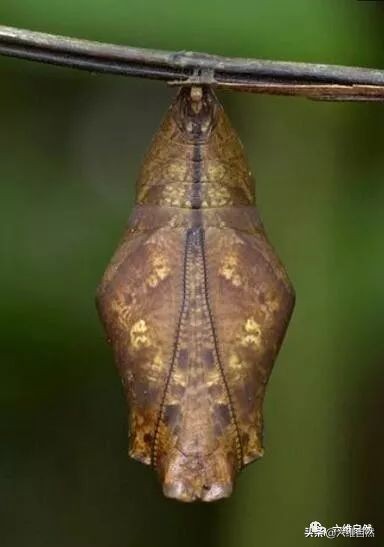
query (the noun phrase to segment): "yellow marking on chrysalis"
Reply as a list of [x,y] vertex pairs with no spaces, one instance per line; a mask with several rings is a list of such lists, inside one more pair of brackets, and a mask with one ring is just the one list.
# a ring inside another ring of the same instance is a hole
[[172,199],[180,199],[184,197],[185,192],[184,188],[179,186],[180,185],[175,185],[175,183],[171,183],[173,184],[170,184],[165,187],[166,197],[168,197]]
[[153,363],[156,368],[162,368],[164,366],[164,362],[160,355],[158,354],[155,355]]
[[237,261],[236,257],[232,255],[229,255],[224,258],[221,269],[220,269],[219,273],[225,277],[225,278],[229,279],[232,277],[236,264],[237,266]]
[[251,317],[246,320],[245,325],[244,327],[246,332],[249,333],[260,332],[260,326],[255,320],[253,317]]
[[186,175],[187,167],[187,166],[182,163],[171,163],[168,165],[167,172],[168,176],[172,179],[180,180],[184,180]]
[[244,346],[254,345],[259,346],[260,344],[260,337],[255,335],[247,335],[243,337],[242,336],[241,345]]
[[164,256],[160,255],[159,255],[154,257],[153,261],[153,265],[155,270],[156,275],[162,280],[164,280],[170,272],[170,268],[167,260]]
[[247,364],[243,361],[242,362],[241,358],[234,352],[230,354],[229,361],[229,365],[231,372],[231,380],[235,382],[240,381],[244,374],[247,368]]
[[226,171],[224,166],[218,163],[209,163],[207,167],[208,180],[211,180],[217,182],[221,180],[225,175]]
[[245,322],[244,326],[244,330],[246,334],[241,337],[241,345],[243,346],[254,345],[259,346],[261,343],[261,328],[260,326],[253,317],[249,317]]
[[169,274],[171,270],[169,266],[168,262],[165,256],[161,255],[154,255],[152,262],[152,270],[150,274],[147,279],[147,284],[152,288],[156,287],[160,281],[164,280]]
[[119,326],[123,329],[127,328],[129,324],[131,310],[129,306],[127,306],[122,296],[118,295],[112,300],[111,305],[112,310],[116,314]]
[[232,281],[233,285],[237,287],[241,285],[241,277],[237,274],[232,277]]
[[267,317],[272,315],[276,311],[280,308],[280,304],[278,299],[277,299],[273,296],[266,294],[265,297],[265,301],[260,307],[260,309]]
[[130,336],[131,344],[134,349],[139,349],[142,347],[149,347],[151,344],[151,340],[147,333],[148,332],[148,328],[146,324],[145,320],[141,319],[134,323],[130,330]]
[[147,281],[149,286],[153,288],[157,286],[158,284],[158,279],[156,275],[155,274],[151,274],[148,278]]
[[208,387],[219,384],[222,378],[221,374],[220,374],[219,370],[215,369],[215,370],[205,372],[205,385]]
[[239,357],[236,353],[232,353],[230,356],[229,361],[229,366],[234,369],[241,369],[243,365]]
[[222,275],[226,279],[232,282],[233,285],[237,287],[242,284],[242,280],[241,275],[237,272],[238,261],[236,256],[232,255],[228,255],[223,259],[221,267],[219,270],[219,275]]

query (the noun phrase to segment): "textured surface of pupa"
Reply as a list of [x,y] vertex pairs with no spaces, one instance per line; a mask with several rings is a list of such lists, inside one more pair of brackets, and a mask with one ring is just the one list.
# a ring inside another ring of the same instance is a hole
[[122,378],[129,407],[130,456],[155,468],[160,478],[165,495],[183,501],[210,501],[230,496],[237,471],[262,455],[262,407],[265,389],[274,361],[283,339],[294,304],[294,292],[284,269],[267,239],[254,202],[254,186],[241,144],[222,107],[209,87],[183,87],[179,92],[153,141],[142,168],[137,187],[137,201],[124,237],[105,273],[97,295],[98,308]]

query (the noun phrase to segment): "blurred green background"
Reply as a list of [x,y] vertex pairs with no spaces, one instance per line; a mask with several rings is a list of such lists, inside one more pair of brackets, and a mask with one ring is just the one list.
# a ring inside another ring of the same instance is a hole
[[[246,147],[256,177],[258,204],[270,237],[289,272],[297,292],[297,307],[270,383],[265,406],[265,458],[242,472],[232,499],[211,505],[183,505],[162,498],[154,473],[127,458],[126,414],[121,387],[94,308],[94,292],[132,210],[135,180],[144,153],[173,93],[161,83],[90,74],[0,57],[0,243],[1,260],[0,399],[0,544],[5,547],[189,547],[298,547],[317,540],[304,538],[304,529],[314,519],[327,526],[346,523],[370,523],[377,528],[377,545],[384,545],[379,526],[383,513],[384,313],[384,156],[384,110],[381,104],[328,104],[296,99],[224,93],[220,95]],[[201,50],[226,55],[384,67],[384,7],[382,2],[331,0],[185,2],[165,1],[89,0],[65,2],[54,0],[1,0],[0,23],[54,33],[153,48]],[[350,544],[360,545],[363,540],[353,539]],[[349,544],[345,538],[335,544]]]

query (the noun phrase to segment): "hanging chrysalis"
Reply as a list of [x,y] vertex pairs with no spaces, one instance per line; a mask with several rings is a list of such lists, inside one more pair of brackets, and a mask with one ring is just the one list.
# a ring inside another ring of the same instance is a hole
[[98,309],[108,337],[112,345],[129,404],[130,456],[153,467],[159,475],[166,496],[183,501],[213,501],[230,495],[236,475],[244,466],[263,455],[262,438],[262,407],[265,389],[274,361],[283,339],[294,304],[294,291],[284,270],[267,239],[254,202],[254,186],[241,144],[212,90],[208,87],[182,87],[168,112],[149,150],[138,181],[137,202],[124,238],[106,271],[98,292]]

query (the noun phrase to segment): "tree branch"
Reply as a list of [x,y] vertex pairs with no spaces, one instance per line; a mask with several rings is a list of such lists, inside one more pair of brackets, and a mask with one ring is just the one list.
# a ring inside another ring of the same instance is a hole
[[137,48],[88,41],[24,30],[10,27],[0,26],[0,54],[89,71],[162,80],[174,85],[212,85],[217,87],[257,93],[302,96],[322,100],[384,100],[384,70],[343,66],[223,57],[201,53],[183,51],[175,52]]

